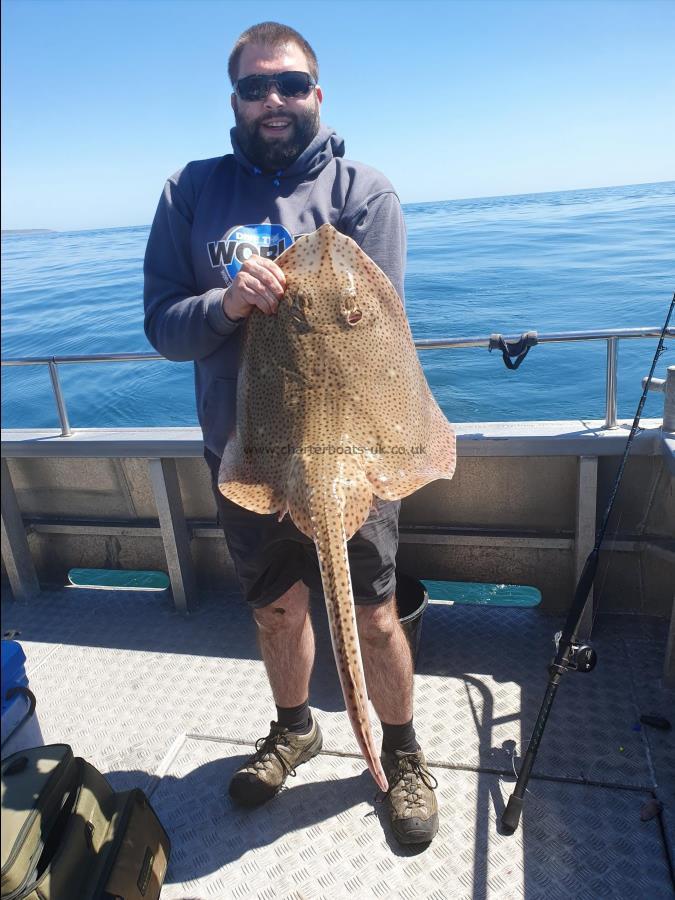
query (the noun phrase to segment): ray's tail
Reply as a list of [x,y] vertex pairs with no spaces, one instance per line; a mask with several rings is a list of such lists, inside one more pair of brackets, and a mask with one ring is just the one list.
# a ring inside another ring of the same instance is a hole
[[329,490],[323,495],[310,501],[314,535],[328,615],[331,638],[340,680],[350,721],[356,738],[370,771],[379,787],[385,792],[388,788],[388,783],[382,767],[372,732],[368,710],[368,700],[355,616],[354,604],[347,550],[347,541],[341,504]]

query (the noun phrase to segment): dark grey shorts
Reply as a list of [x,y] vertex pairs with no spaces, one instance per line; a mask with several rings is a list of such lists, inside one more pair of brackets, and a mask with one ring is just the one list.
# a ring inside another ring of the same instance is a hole
[[[263,607],[275,601],[300,579],[313,591],[322,591],[320,572],[314,543],[297,529],[288,516],[278,523],[278,514],[262,515],[251,512],[223,497],[217,486],[220,459],[206,448],[204,455],[210,470],[219,518],[242,590],[248,603],[253,607]],[[384,501],[374,498],[375,507],[365,524],[347,543],[354,600],[357,605],[371,605],[386,601],[396,592],[395,561],[398,544],[398,522],[400,501]]]

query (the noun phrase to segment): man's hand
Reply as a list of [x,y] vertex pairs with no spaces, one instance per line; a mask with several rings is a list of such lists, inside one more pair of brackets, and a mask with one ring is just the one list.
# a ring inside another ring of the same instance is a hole
[[230,287],[225,292],[223,303],[224,312],[230,319],[234,320],[248,317],[255,306],[267,315],[271,315],[277,312],[279,302],[285,291],[286,282],[283,270],[272,261],[257,255],[253,255],[245,261]]

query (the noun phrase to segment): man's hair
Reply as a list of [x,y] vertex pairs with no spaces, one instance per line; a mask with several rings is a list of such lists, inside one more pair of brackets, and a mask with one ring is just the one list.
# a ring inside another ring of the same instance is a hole
[[228,74],[232,85],[237,81],[239,60],[245,45],[256,44],[272,49],[276,49],[289,44],[296,44],[303,52],[307,59],[310,73],[314,80],[318,82],[318,63],[316,55],[310,45],[297,31],[290,27],[276,22],[265,22],[255,25],[243,32],[235,43],[228,61]]

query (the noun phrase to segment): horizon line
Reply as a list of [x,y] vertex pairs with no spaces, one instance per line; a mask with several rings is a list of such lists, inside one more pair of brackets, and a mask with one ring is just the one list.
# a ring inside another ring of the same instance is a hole
[[[410,201],[401,204],[402,208],[417,206],[431,205],[478,200],[492,200],[556,194],[575,193],[583,191],[608,190],[610,189],[675,184],[675,178],[663,181],[633,182],[625,184],[602,185],[590,187],[579,187],[571,189],[521,192],[512,194],[481,194],[468,197],[455,197],[438,200]],[[1,236],[7,236],[33,233],[56,234],[79,233],[91,231],[118,230],[132,228],[150,228],[151,222],[141,224],[129,224],[125,225],[80,227],[61,229],[42,227],[16,228],[0,228]]]

